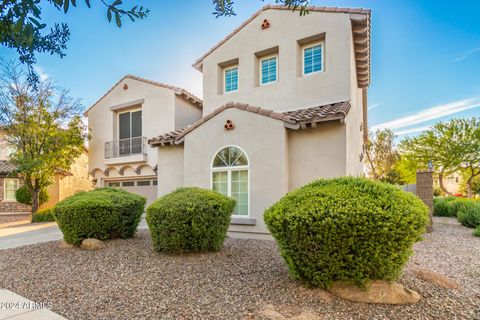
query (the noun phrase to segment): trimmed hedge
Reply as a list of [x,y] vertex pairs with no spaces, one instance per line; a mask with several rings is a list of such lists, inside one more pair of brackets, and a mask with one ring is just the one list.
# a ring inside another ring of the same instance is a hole
[[460,209],[457,214],[457,218],[460,223],[467,227],[474,228],[476,228],[480,226],[480,204],[476,203],[473,205],[467,206],[463,208]]
[[53,216],[54,208],[46,208],[48,209],[39,210],[32,215],[32,222],[36,223],[41,222],[51,222],[55,221],[54,214]]
[[341,280],[363,286],[368,279],[394,280],[399,277],[402,269],[412,254],[412,245],[420,240],[428,222],[428,208],[415,196],[387,183],[376,182],[362,178],[346,177],[342,178],[317,180],[288,194],[267,210],[264,215],[265,222],[276,241],[292,277],[312,286],[328,287],[335,281]]
[[434,198],[433,203],[433,216],[450,217],[455,217],[456,213],[453,209],[451,202],[452,202],[458,199],[460,199],[456,197],[451,196],[449,197],[438,197]]
[[194,187],[180,188],[173,192],[162,197],[154,202],[148,207],[146,217],[151,236],[154,249],[161,252],[217,251],[223,246],[235,204],[235,200],[213,191]]
[[[27,205],[32,205],[32,196],[30,192],[27,187],[25,185],[17,189],[15,195],[17,203],[18,202]],[[39,197],[39,204],[41,205],[45,203],[49,200],[49,195],[47,190],[43,188],[40,192]]]
[[64,236],[64,240],[68,243],[75,244],[79,244],[83,239],[90,238],[95,238],[101,240],[116,238],[127,238],[132,237],[135,233],[145,206],[146,200],[144,197],[119,189],[109,188],[102,188],[87,192],[80,192],[60,202],[55,206],[54,213],[55,218]]

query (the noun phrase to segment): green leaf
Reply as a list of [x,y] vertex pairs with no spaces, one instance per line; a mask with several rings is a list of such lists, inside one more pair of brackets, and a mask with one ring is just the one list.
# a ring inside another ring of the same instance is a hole
[[121,27],[121,19],[119,14],[117,13],[115,13],[115,17],[117,26],[120,27]]
[[68,12],[70,0],[64,0],[64,13],[67,13]]
[[85,0],[87,7],[90,8],[91,7],[90,2],[90,0]]
[[109,8],[107,11],[107,18],[109,22],[111,22],[112,16],[111,11]]

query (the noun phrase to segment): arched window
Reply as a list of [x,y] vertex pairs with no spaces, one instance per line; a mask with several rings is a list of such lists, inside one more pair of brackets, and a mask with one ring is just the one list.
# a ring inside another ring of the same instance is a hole
[[233,214],[235,216],[249,216],[249,165],[247,156],[240,148],[233,146],[229,146],[220,150],[215,156],[212,163],[212,189],[215,191],[236,199],[237,202]]

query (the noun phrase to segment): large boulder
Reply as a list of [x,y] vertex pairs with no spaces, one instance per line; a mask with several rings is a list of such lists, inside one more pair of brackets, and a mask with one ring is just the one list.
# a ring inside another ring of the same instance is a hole
[[398,282],[389,282],[381,280],[377,280],[369,283],[368,282],[366,287],[362,288],[350,283],[342,282],[335,282],[328,290],[333,294],[339,297],[350,301],[366,303],[402,305],[407,304],[415,304],[421,299],[420,295],[414,291],[406,288]]

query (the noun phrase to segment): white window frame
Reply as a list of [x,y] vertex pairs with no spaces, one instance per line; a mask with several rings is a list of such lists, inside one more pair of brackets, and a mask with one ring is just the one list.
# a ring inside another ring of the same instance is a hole
[[[213,172],[227,172],[227,196],[231,198],[231,175],[232,171],[238,171],[247,170],[248,175],[247,188],[248,199],[247,204],[247,215],[232,215],[233,218],[242,218],[246,219],[250,218],[251,214],[250,207],[251,196],[250,189],[250,160],[247,154],[241,147],[234,145],[228,145],[220,148],[215,152],[211,162],[210,185],[210,189],[213,190]],[[225,148],[230,148],[228,147],[233,147],[238,149],[243,152],[247,160],[248,165],[229,167],[215,167],[213,166],[215,158],[220,151]]]
[[[301,56],[302,62],[302,75],[305,76],[315,75],[316,74],[323,73],[325,68],[325,48],[324,41],[317,41],[319,42],[310,43],[306,45],[302,46],[302,51],[301,49],[302,58]],[[312,48],[319,45],[320,45],[322,54],[321,59],[321,68],[319,71],[315,71],[310,73],[305,73],[305,50]]]
[[[273,84],[278,82],[279,70],[279,63],[278,54],[273,54],[261,58],[259,61],[259,82],[261,86],[263,86]],[[276,77],[275,81],[274,81],[263,83],[262,72],[262,63],[263,61],[271,59],[271,58],[275,58],[276,64]]]
[[[6,202],[18,202],[16,201],[16,197],[13,199],[7,199],[6,194],[7,196],[7,180],[15,180],[17,184],[17,189],[15,189],[15,191],[19,189],[20,187],[20,180],[17,178],[4,178],[4,188],[3,201]],[[9,191],[11,191],[10,188]]]
[[[224,94],[227,94],[237,92],[239,91],[240,82],[239,73],[239,66],[238,64],[227,67],[226,66],[223,70],[223,90]],[[237,69],[237,88],[236,90],[226,91],[226,72],[233,69]]]

